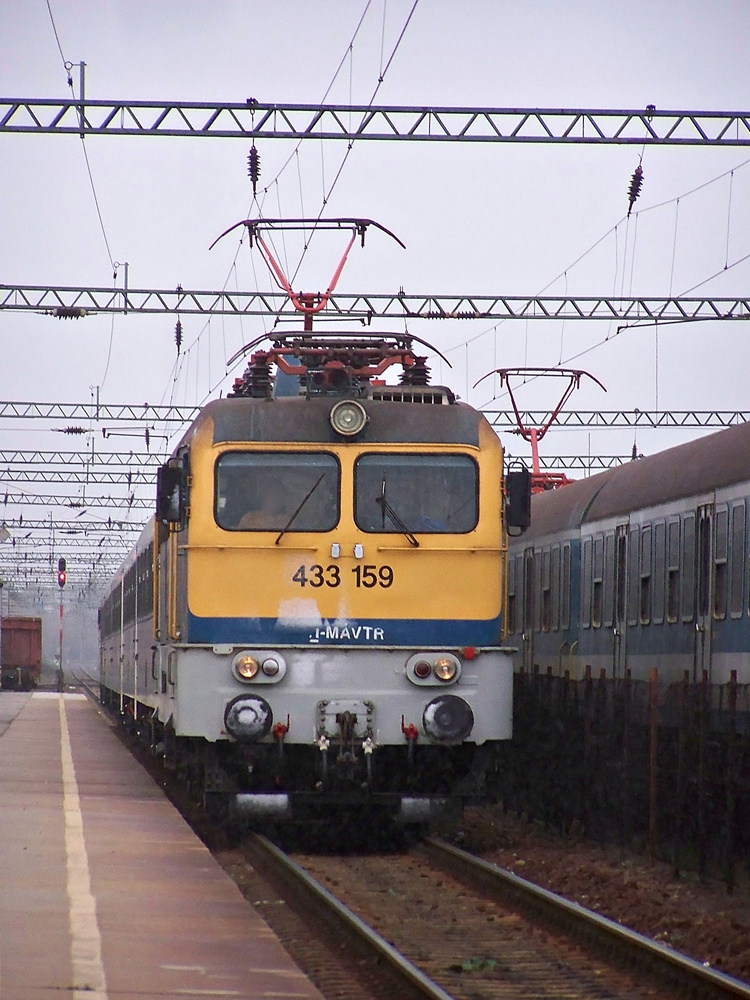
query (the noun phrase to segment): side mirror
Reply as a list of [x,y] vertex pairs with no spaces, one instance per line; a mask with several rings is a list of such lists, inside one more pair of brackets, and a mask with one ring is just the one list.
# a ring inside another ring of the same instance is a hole
[[518,534],[523,533],[531,524],[531,474],[527,468],[522,467],[506,473],[506,523],[508,527],[519,529]]
[[169,465],[165,465],[158,469],[157,480],[156,520],[165,525],[182,524],[185,507],[183,486],[184,482],[182,467]]

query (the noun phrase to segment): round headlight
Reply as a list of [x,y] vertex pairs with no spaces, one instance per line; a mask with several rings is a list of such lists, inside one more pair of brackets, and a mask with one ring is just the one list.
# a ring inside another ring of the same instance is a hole
[[259,696],[245,694],[235,698],[226,706],[224,717],[226,731],[238,740],[248,742],[253,742],[261,739],[268,734],[273,723],[273,713],[271,707],[267,701]]
[[474,725],[474,716],[470,705],[463,699],[454,695],[446,694],[433,699],[424,709],[423,718],[423,728],[428,737],[436,741],[449,744],[459,742],[468,738]]
[[340,400],[331,410],[329,419],[335,432],[343,436],[349,437],[358,434],[366,425],[368,418],[365,409],[359,402],[352,400]]
[[242,681],[251,681],[256,675],[260,667],[258,660],[252,656],[247,654],[242,654],[235,659],[233,666],[235,676]]
[[267,676],[275,676],[279,673],[280,665],[277,659],[270,657],[264,660],[261,668],[263,673]]
[[436,677],[440,680],[446,682],[453,680],[457,672],[457,665],[455,661],[446,657],[435,660],[433,667],[433,671]]
[[423,660],[415,662],[413,669],[415,676],[420,679],[426,679],[430,675],[432,668],[429,662]]

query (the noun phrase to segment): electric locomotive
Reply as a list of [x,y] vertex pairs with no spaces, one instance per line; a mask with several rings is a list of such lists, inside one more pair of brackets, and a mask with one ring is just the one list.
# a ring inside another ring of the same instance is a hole
[[[429,385],[427,365],[407,335],[307,333],[276,337],[270,349],[256,350],[230,396],[210,402],[194,421],[158,475],[156,513],[110,587],[100,613],[102,697],[129,718],[204,797],[230,806],[235,815],[246,818],[326,816],[338,805],[360,804],[404,822],[418,822],[481,792],[484,774],[500,741],[511,737],[512,657],[503,644],[507,539],[502,446],[485,417],[443,387]],[[516,480],[513,509],[526,514],[528,482]],[[402,368],[400,385],[387,385],[381,377],[394,364]]]

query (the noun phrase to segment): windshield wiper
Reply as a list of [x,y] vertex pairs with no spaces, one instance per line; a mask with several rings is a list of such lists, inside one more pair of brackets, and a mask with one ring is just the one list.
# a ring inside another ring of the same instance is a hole
[[420,543],[414,535],[408,528],[388,501],[386,497],[386,480],[384,476],[382,483],[380,496],[376,497],[375,501],[381,508],[383,519],[383,529],[385,526],[385,515],[387,514],[392,521],[404,535],[413,547],[419,547]]
[[319,485],[326,476],[324,471],[308,492],[279,533],[275,541],[275,545],[278,545],[283,536],[289,529],[305,505]]

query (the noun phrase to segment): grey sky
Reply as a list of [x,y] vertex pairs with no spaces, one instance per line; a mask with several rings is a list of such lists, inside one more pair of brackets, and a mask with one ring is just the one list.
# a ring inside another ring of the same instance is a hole
[[[680,202],[675,240],[676,204],[645,212],[750,159],[750,149],[646,148],[640,214],[624,224],[629,179],[638,162],[638,147],[356,144],[328,206],[329,214],[370,216],[391,228],[406,242],[406,251],[373,233],[364,251],[355,251],[339,285],[341,291],[532,293],[566,271],[549,292],[663,294],[684,291],[750,251],[750,163],[734,173],[729,217],[729,177]],[[484,0],[421,0],[377,97],[379,103],[511,106],[644,107],[739,111],[747,108],[750,5],[746,2],[508,2]],[[365,0],[261,0],[242,2],[81,2],[50,0],[66,60],[87,62],[87,95],[99,98],[317,102],[321,98],[365,8]],[[244,140],[93,137],[86,142],[113,259],[129,262],[132,287],[270,287],[262,263],[244,247],[232,269],[237,242],[230,237],[209,253],[214,236],[247,214],[251,201]],[[175,379],[174,319],[168,316],[94,317],[76,323],[9,313],[0,315],[0,396],[4,399],[85,400],[104,377],[112,329],[111,357],[101,395],[106,401],[194,402],[219,391],[226,357],[263,330],[263,322],[183,319],[185,346],[191,348]],[[3,136],[0,143],[0,283],[110,285],[112,272],[94,209],[79,138],[58,136]],[[617,332],[601,323],[486,324],[420,322],[411,329],[449,352],[455,370],[441,374],[459,393],[495,365],[555,364]],[[748,348],[744,324],[665,327],[659,334],[659,403],[662,408],[745,407]],[[5,96],[67,97],[67,84],[44,0],[5,0],[0,7],[0,89]],[[610,392],[584,389],[572,403],[582,408],[654,408],[656,380],[654,330],[625,332],[574,362],[600,377]],[[328,100],[367,102],[376,84],[382,55],[389,55],[413,0],[387,0],[372,0],[363,27]],[[345,152],[344,143],[307,142],[262,202],[265,214],[318,214],[325,179],[330,182]],[[298,285],[317,289],[327,283],[342,243],[326,236],[308,253]],[[61,447],[61,436],[4,424],[0,429],[7,446]],[[271,181],[293,147],[289,142],[261,141],[262,187]],[[718,295],[747,293],[748,261],[700,288]],[[601,454],[629,452],[632,435],[598,431],[590,447]],[[585,433],[557,432],[544,446],[557,453],[587,452]],[[519,398],[529,405],[544,406],[554,390],[534,384]],[[640,433],[639,446],[648,453],[677,440]],[[576,267],[570,263],[619,222],[618,229]],[[493,395],[486,382],[468,398],[479,405]],[[511,437],[510,450],[523,455],[525,448]]]

